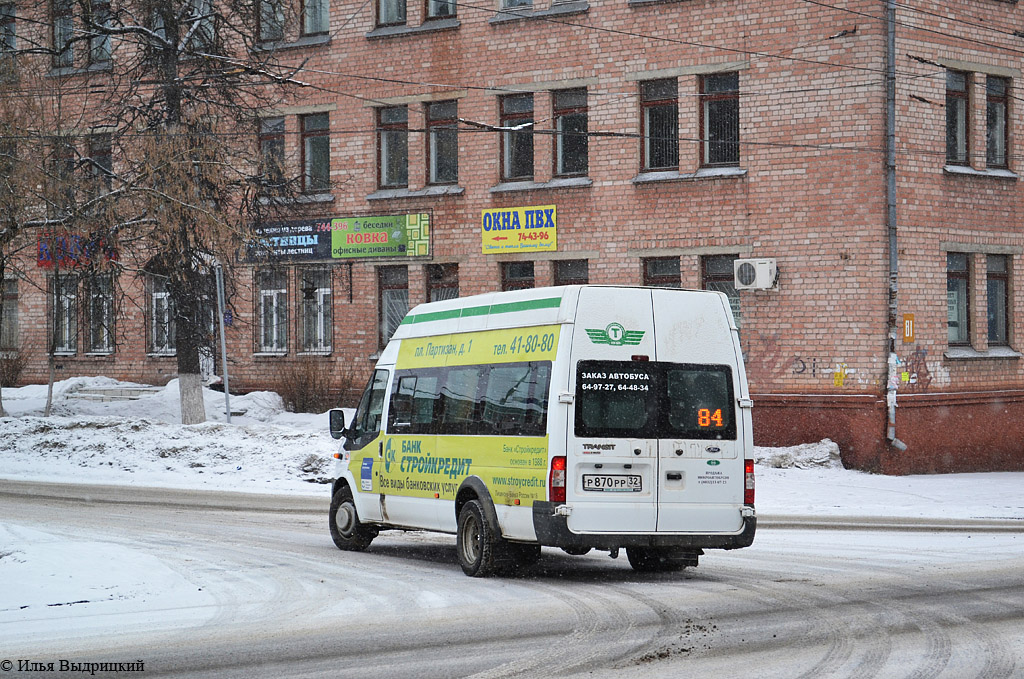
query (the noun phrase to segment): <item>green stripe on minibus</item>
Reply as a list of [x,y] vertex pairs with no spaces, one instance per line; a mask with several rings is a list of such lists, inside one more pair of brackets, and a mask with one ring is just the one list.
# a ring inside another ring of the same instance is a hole
[[409,315],[402,321],[402,325],[453,319],[457,318],[526,311],[542,309],[559,308],[562,300],[558,297],[488,305]]

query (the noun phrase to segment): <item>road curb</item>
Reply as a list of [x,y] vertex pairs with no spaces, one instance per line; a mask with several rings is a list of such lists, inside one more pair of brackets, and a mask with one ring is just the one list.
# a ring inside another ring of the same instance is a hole
[[[0,496],[8,495],[24,498],[76,502],[181,507],[199,506],[209,510],[272,513],[298,513],[318,514],[327,511],[330,502],[329,487],[324,484],[321,495],[304,495],[281,493],[259,493],[216,490],[145,487],[99,484],[65,484],[0,479]],[[1024,518],[985,517],[954,519],[928,517],[791,515],[760,513],[758,517],[758,530],[824,530],[914,532],[999,533],[1024,533]]]
[[915,532],[1003,533],[1024,533],[1024,519],[977,517],[979,518],[951,519],[924,517],[865,516],[811,516],[758,514],[758,530],[837,530]]

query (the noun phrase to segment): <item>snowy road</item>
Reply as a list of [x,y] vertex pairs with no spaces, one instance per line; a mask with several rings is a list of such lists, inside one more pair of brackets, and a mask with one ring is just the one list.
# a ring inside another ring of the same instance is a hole
[[[751,549],[708,553],[698,568],[671,575],[636,575],[624,560],[597,553],[575,558],[547,548],[539,564],[513,577],[482,580],[465,577],[457,565],[452,537],[432,534],[383,534],[365,554],[337,552],[326,531],[326,490],[323,499],[164,490],[37,487],[43,496],[23,494],[34,486],[8,483],[0,498],[0,519],[13,539],[43,550],[48,540],[76,546],[76,568],[110,569],[110,585],[73,600],[17,605],[18,593],[5,592],[0,610],[0,660],[19,662],[145,662],[145,675],[192,677],[627,677],[921,677],[1024,677],[1024,532],[970,531],[925,532],[764,528]],[[126,584],[117,567],[124,562],[147,565],[130,571],[138,581]]]

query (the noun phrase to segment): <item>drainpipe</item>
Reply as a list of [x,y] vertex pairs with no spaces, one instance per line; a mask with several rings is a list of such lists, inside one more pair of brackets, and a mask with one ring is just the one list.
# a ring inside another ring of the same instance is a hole
[[896,353],[896,342],[899,331],[898,321],[898,257],[896,179],[896,50],[895,31],[896,7],[895,0],[887,0],[886,5],[886,191],[889,263],[889,275],[887,320],[889,328],[887,370],[887,390],[886,399],[888,415],[887,439],[892,447],[900,451],[907,450],[907,445],[896,436],[896,422],[897,390],[900,382],[899,359]]

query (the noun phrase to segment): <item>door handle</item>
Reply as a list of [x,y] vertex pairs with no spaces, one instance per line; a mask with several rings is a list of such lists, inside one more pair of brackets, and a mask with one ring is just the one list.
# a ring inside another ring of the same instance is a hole
[[678,472],[667,472],[666,475],[667,480],[677,481],[682,480],[682,473]]
[[383,443],[382,441],[378,443],[378,456],[379,458],[383,458]]

